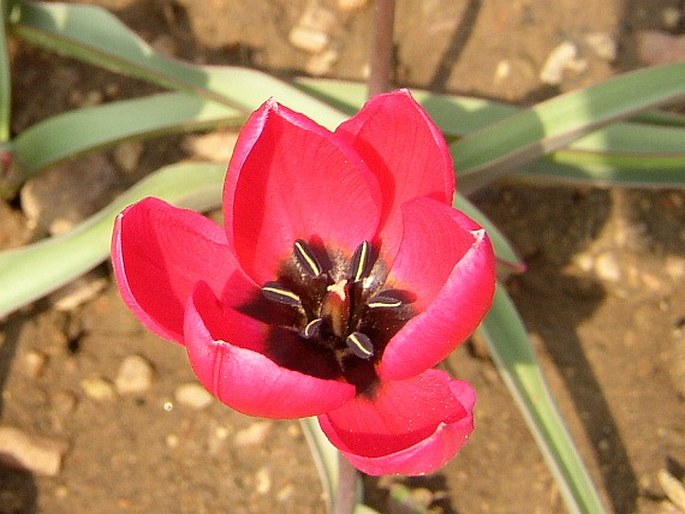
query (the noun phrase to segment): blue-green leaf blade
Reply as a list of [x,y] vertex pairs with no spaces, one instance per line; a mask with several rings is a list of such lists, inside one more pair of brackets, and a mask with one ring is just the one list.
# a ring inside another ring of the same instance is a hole
[[524,325],[514,305],[504,287],[500,284],[491,310],[479,329],[489,347],[495,364],[523,414],[558,484],[570,513],[601,514],[605,511],[598,494],[548,389]]
[[221,205],[221,194],[225,171],[225,165],[210,163],[188,163],[164,167],[134,186],[106,208],[91,217],[69,233],[53,237],[19,248],[0,252],[0,318],[66,284],[105,260],[108,256],[114,218],[125,207],[147,196],[156,196],[185,207],[201,210],[212,208]]
[[239,125],[245,118],[241,112],[194,95],[183,93],[163,93],[136,99],[126,100],[74,110],[49,118],[30,127],[18,135],[14,141],[15,158],[20,162],[27,175],[81,154],[110,147],[123,141],[228,125]]

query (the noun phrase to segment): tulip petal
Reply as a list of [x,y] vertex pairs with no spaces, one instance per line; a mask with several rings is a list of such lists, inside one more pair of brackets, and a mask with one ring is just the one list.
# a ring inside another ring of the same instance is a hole
[[[273,418],[296,418],[317,415],[340,406],[355,395],[355,386],[333,379],[321,378],[283,367],[266,355],[268,339],[274,329],[266,324],[225,305],[215,297],[209,286],[200,281],[186,309],[184,332],[190,362],[201,383],[223,403],[245,414]],[[297,345],[293,332],[282,330],[277,334],[279,346]],[[325,375],[328,371],[323,363],[321,373]],[[294,354],[294,359],[299,361],[301,356]]]
[[125,303],[148,328],[161,337],[183,343],[183,310],[198,280],[207,280],[215,291],[220,292],[236,268],[235,259],[231,256],[224,231],[218,224],[194,211],[178,208],[156,198],[147,198],[125,209],[115,220],[112,245],[112,259],[115,277]]
[[362,240],[370,240],[376,232],[380,215],[381,195],[376,179],[356,153],[333,134],[306,117],[269,100],[249,120],[240,135],[230,164],[224,191],[224,210],[228,237],[244,270],[259,284],[273,280],[284,259],[292,255],[295,239],[321,242],[329,249],[341,249],[351,253]]
[[407,290],[416,295],[416,300],[412,305],[417,313],[389,342],[385,349],[378,371],[382,378],[392,380],[405,379],[434,366],[442,360],[471,334],[483,319],[493,301],[496,275],[495,258],[490,240],[482,229],[462,212],[428,198],[418,198],[403,204],[405,227],[400,247],[389,276],[389,281],[395,288]]
[[444,138],[435,124],[420,104],[415,101],[407,89],[376,96],[369,100],[359,113],[339,126],[336,132],[354,147],[377,177],[384,195],[383,218],[383,253],[392,257],[398,245],[402,230],[401,205],[409,199],[420,196],[428,196],[446,204],[451,204],[455,191],[455,179],[452,158]]
[[434,472],[445,465],[464,445],[473,429],[473,410],[475,402],[475,393],[467,382],[453,379],[443,371],[429,370],[408,380],[383,382],[372,397],[360,396],[331,412],[319,417],[320,425],[333,444],[360,470],[371,475],[395,474],[416,475]]

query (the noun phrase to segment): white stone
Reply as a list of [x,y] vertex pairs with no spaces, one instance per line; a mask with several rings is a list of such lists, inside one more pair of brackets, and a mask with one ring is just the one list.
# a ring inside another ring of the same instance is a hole
[[267,494],[271,491],[272,483],[271,474],[268,468],[262,467],[256,472],[255,477],[255,489],[258,494],[263,495]]
[[0,426],[0,462],[7,466],[22,468],[42,476],[57,476],[60,471],[63,457],[67,450],[68,445],[63,441],[33,436],[25,433],[19,429],[7,426]]
[[608,62],[612,62],[616,60],[618,51],[617,48],[617,42],[610,34],[603,32],[589,33],[585,37],[585,41],[598,57]]
[[204,387],[197,383],[192,382],[190,383],[182,384],[176,388],[174,395],[179,404],[198,410],[204,409],[212,403],[213,397]]
[[113,158],[116,165],[125,173],[132,173],[138,168],[144,149],[143,143],[139,141],[133,141],[129,142],[123,143],[116,147],[113,153]]
[[337,0],[337,7],[340,11],[345,12],[352,12],[361,10],[365,8],[370,4],[370,0]]
[[154,377],[154,371],[152,366],[148,360],[138,355],[130,355],[124,359],[120,366],[115,381],[116,390],[121,394],[137,394],[145,392],[150,386]]
[[679,26],[683,16],[683,14],[681,10],[675,7],[669,6],[662,9],[661,14],[661,20],[663,28],[669,31],[675,31]]
[[226,131],[217,131],[206,134],[189,136],[184,140],[183,145],[184,149],[196,156],[216,162],[227,163],[237,140],[237,133]]
[[583,71],[587,68],[587,61],[578,57],[578,49],[576,45],[569,41],[565,41],[553,49],[548,56],[539,75],[540,80],[544,83],[555,86],[561,84],[564,72],[568,70],[577,73]]
[[239,431],[235,434],[234,441],[235,445],[239,447],[259,445],[265,440],[272,425],[270,421],[261,421],[253,424],[246,428]]
[[596,276],[602,280],[609,282],[618,282],[621,278],[621,274],[616,257],[613,252],[605,251],[597,256],[594,263],[594,269]]
[[99,270],[92,270],[55,291],[51,293],[49,297],[54,307],[59,311],[68,312],[93,299],[106,288],[109,282],[107,278],[103,276]]
[[289,32],[289,42],[295,47],[310,53],[318,53],[327,48],[330,42],[330,38],[327,33],[318,29],[302,26],[296,26]]
[[101,154],[87,156],[50,169],[28,181],[20,191],[21,206],[28,219],[30,225],[39,227],[53,234],[60,234],[68,231],[76,224],[106,205],[114,195],[118,179],[113,166]]
[[23,357],[22,362],[25,374],[32,379],[38,379],[43,373],[48,360],[48,357],[44,354],[40,352],[31,350],[26,353]]
[[682,482],[675,477],[665,469],[661,469],[658,473],[657,478],[660,485],[666,494],[666,495],[671,502],[683,512],[685,512],[685,487]]
[[100,377],[95,376],[83,379],[80,381],[80,385],[85,394],[90,398],[99,401],[113,401],[116,397],[116,392],[112,383]]
[[331,47],[317,54],[312,55],[305,66],[305,71],[311,75],[316,76],[322,76],[328,74],[339,58],[339,52]]

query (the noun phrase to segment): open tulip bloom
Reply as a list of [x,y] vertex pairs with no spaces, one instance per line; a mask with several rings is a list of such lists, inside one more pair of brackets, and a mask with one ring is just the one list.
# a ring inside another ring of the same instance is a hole
[[422,474],[438,470],[464,445],[473,429],[474,392],[469,384],[433,368],[476,329],[493,301],[496,262],[488,235],[471,219],[451,206],[455,188],[452,159],[442,135],[420,105],[404,90],[373,97],[359,113],[331,132],[304,116],[270,100],[253,113],[240,134],[228,169],[223,198],[224,227],[197,213],[149,197],[127,208],[116,220],[112,249],[115,276],[125,302],[140,320],[157,335],[185,345],[193,369],[204,386],[223,403],[245,414],[274,418],[317,416],[324,433],[355,467],[369,474]]

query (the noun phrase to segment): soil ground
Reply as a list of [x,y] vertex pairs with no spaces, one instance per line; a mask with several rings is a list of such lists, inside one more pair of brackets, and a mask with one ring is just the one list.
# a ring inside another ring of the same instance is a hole
[[[99,295],[73,311],[59,312],[47,298],[0,321],[0,425],[67,444],[62,470],[54,477],[0,467],[0,513],[322,513],[325,509],[317,476],[298,423],[257,420],[237,414],[217,402],[196,410],[177,400],[178,386],[195,381],[182,349],[148,334],[124,307],[111,280]],[[546,376],[590,469],[611,510],[621,514],[677,512],[658,485],[657,474],[663,468],[682,479],[685,462],[685,416],[682,375],[685,314],[685,193],[681,190],[623,190],[509,183],[497,183],[474,198],[519,249],[530,268],[507,284],[535,342]],[[682,13],[682,2],[661,0],[582,2],[575,0],[429,0],[421,2],[399,0],[396,22],[396,84],[496,99],[526,105],[643,65],[637,58],[636,35],[642,29],[663,30],[667,9]],[[464,345],[445,364],[457,376],[471,381],[478,392],[477,429],[464,451],[442,471],[428,478],[366,480],[369,502],[381,512],[399,512],[387,498],[393,483],[402,482],[412,491],[427,493],[434,513],[565,513],[559,492],[524,421],[490,359],[475,345]],[[285,77],[305,73],[312,55],[293,47],[287,37],[308,5],[304,0],[175,0],[98,0],[148,41],[180,58],[198,62],[255,66]],[[17,42],[13,50],[14,132],[93,98],[100,101],[150,93],[151,87]],[[325,76],[364,80],[373,9],[342,14],[330,3],[336,22],[327,30],[339,58]],[[114,382],[123,361],[136,354],[154,366],[155,378],[149,388],[137,395],[96,394]],[[147,142],[135,172],[119,176],[118,190],[157,167],[184,157],[181,137]],[[576,42],[586,67],[565,72],[559,86],[543,85],[538,76],[548,55],[562,40]],[[39,238],[42,232],[29,224],[17,202],[0,203],[0,247],[5,248]],[[618,46],[615,60],[596,55],[585,41],[589,33],[606,33]],[[683,27],[677,23],[669,27],[675,34]],[[97,271],[110,277],[105,265]]]

